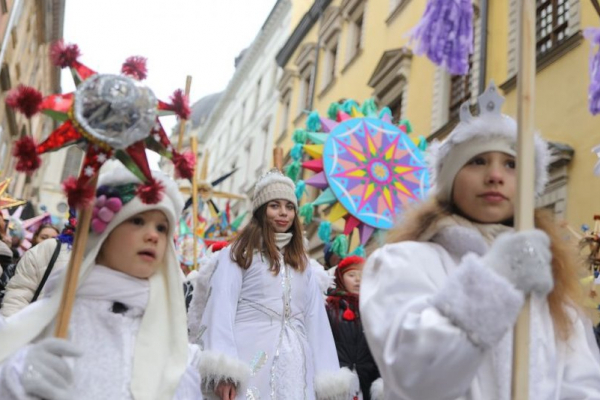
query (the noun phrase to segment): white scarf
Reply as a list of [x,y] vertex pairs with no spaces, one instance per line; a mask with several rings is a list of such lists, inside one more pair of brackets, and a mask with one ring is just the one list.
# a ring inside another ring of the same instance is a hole
[[77,297],[95,300],[104,300],[122,303],[129,307],[135,307],[144,310],[148,303],[150,288],[148,279],[139,279],[126,274],[101,265],[96,265],[91,271],[89,275],[79,286],[77,292]]
[[277,247],[280,251],[286,246],[288,245],[294,235],[291,233],[275,233],[275,243]]

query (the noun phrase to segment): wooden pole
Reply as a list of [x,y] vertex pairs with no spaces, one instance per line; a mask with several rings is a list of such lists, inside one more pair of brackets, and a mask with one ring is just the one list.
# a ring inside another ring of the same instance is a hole
[[[515,228],[520,231],[534,229],[534,201],[535,163],[534,132],[535,127],[534,114],[535,81],[536,67],[536,35],[535,28],[536,6],[534,0],[523,0],[519,2],[519,39],[517,87],[517,117],[518,129],[517,152],[517,199],[515,213]],[[529,352],[530,330],[530,300],[528,297],[515,325],[513,347],[514,345],[512,376],[512,399],[524,400],[529,399]]]
[[279,147],[275,147],[273,151],[273,152],[274,167],[283,172],[283,148]]
[[[187,121],[183,119],[180,120],[179,129],[179,134],[178,138],[177,151],[181,152],[182,147],[183,137],[185,131],[186,123]],[[192,77],[189,74],[186,78],[186,83],[185,94],[189,99],[189,93],[190,95]]]
[[[193,270],[197,270],[198,266],[197,261],[198,248],[196,235],[197,230],[198,218],[198,184],[197,167],[198,163],[196,162],[194,166],[194,170],[192,182],[192,216],[193,220],[192,224],[193,234]],[[191,143],[192,151],[197,160],[197,137],[194,135],[191,139]]]
[[[55,331],[55,337],[66,339],[68,335],[68,330],[70,318],[76,294],[81,264],[82,263],[87,242],[93,207],[93,201],[86,207],[82,209],[78,220],[70,258],[66,274],[65,287],[64,285]],[[87,183],[92,187],[95,194],[98,178],[98,173]]]

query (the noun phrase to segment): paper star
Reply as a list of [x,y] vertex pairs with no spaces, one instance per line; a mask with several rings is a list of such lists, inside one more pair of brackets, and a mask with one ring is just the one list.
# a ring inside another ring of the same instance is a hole
[[14,198],[5,193],[12,179],[8,178],[0,182],[0,210],[3,209],[9,208],[23,204],[25,204],[25,201]]

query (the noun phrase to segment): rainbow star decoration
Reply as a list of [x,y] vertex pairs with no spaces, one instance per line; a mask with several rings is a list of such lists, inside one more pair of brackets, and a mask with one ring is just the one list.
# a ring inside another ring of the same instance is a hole
[[[308,118],[306,131],[296,132],[294,136],[295,145],[291,155],[294,161],[287,168],[288,176],[297,180],[301,168],[315,173],[304,181],[297,181],[299,199],[303,196],[305,184],[321,190],[315,201],[301,206],[300,214],[308,224],[312,220],[315,206],[326,206],[329,210],[325,224],[321,224],[319,235],[326,243],[330,238],[330,224],[344,218],[343,237],[336,237],[333,244],[339,247],[347,246],[348,235],[358,229],[360,248],[356,251],[359,255],[375,231],[390,229],[406,207],[425,198],[429,188],[429,173],[424,158],[425,139],[409,136],[412,130],[409,120],[402,120],[398,126],[392,123],[390,110],[386,108],[378,112],[373,100],[365,102],[361,108],[354,100],[348,100],[342,105],[335,103],[329,108],[329,118],[320,116],[314,111]],[[302,161],[303,154],[310,156],[310,160]],[[345,251],[341,249],[338,253],[343,256]]]

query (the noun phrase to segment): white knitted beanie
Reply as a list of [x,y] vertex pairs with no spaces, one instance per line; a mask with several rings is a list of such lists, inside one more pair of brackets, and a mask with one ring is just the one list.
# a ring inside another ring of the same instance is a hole
[[298,208],[297,198],[295,192],[295,184],[290,178],[284,175],[278,169],[272,169],[260,177],[255,187],[252,203],[254,212],[261,206],[272,200],[284,199],[293,203],[296,209]]
[[[517,124],[514,119],[499,112],[505,99],[498,94],[496,87],[492,81],[487,89],[478,99],[479,115],[475,117],[471,115],[469,102],[465,102],[460,108],[460,122],[444,141],[433,141],[430,145],[427,152],[427,160],[430,167],[432,179],[432,193],[440,201],[451,201],[452,190],[456,176],[465,164],[476,155],[488,152],[496,151],[516,156]],[[540,135],[535,134],[535,192],[537,196],[543,194],[548,178],[547,168],[549,161],[549,151],[547,143]]]

